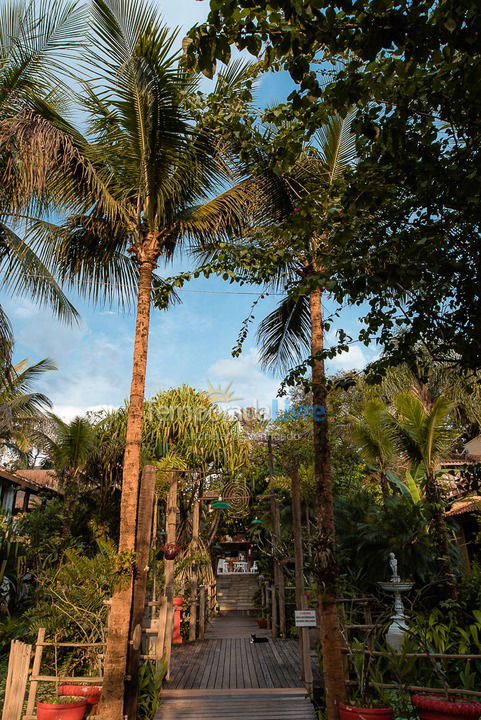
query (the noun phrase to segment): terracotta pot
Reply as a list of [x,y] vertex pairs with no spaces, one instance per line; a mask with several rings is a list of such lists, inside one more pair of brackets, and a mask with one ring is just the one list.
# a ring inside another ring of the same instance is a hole
[[258,627],[262,629],[267,629],[267,624],[268,626],[267,619],[263,618],[258,618],[257,621]]
[[184,602],[184,598],[181,596],[175,596],[172,601],[174,606],[176,607],[180,607],[182,606]]
[[442,695],[414,694],[411,699],[413,704],[416,709],[421,720],[456,720],[457,717],[460,720],[475,720],[481,716],[481,703],[474,702],[467,700],[448,701]]
[[99,686],[83,686],[63,684],[59,688],[58,693],[63,696],[86,697],[88,704],[97,704],[99,701],[102,688]]
[[42,701],[37,702],[37,720],[83,720],[87,711],[87,700],[80,700],[77,702],[66,704],[55,704],[40,702]]
[[393,712],[392,708],[359,708],[347,705],[340,702],[339,705],[339,716],[340,720],[393,720]]

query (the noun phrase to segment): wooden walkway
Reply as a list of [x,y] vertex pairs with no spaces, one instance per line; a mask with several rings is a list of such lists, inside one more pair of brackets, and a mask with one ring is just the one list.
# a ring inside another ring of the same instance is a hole
[[264,643],[250,644],[250,635],[267,636],[267,631],[260,631],[252,618],[231,612],[228,616],[217,618],[210,627],[204,641],[173,647],[170,682],[166,683],[162,695],[163,702],[156,720],[274,720],[315,720],[315,714],[311,702],[307,699],[300,680],[297,644],[296,640],[269,640]]

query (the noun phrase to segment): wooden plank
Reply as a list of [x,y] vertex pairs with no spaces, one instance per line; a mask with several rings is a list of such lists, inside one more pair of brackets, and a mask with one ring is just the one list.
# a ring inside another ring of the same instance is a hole
[[[37,677],[40,671],[43,652],[43,643],[45,639],[45,635],[46,631],[45,628],[39,628],[37,635],[37,644],[36,644],[34,660],[32,668],[32,675]],[[34,680],[31,676],[31,679],[28,697],[26,713],[28,715],[32,715],[34,711],[37,691],[38,687],[38,680]]]
[[32,646],[21,642],[14,639],[11,644],[5,690],[5,698],[2,716],[2,720],[20,720],[22,713],[26,690]]

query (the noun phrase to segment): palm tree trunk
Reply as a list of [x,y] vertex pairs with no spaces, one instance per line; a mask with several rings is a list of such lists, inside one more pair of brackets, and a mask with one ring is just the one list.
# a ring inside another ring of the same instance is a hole
[[318,601],[321,636],[325,698],[328,720],[335,720],[338,716],[338,702],[346,700],[346,691],[343,649],[343,640],[336,601],[338,571],[335,556],[335,535],[331,462],[326,406],[327,400],[324,361],[322,354],[324,344],[321,290],[316,288],[309,296],[311,328],[312,381],[314,465],[316,488],[316,509],[318,536],[317,541],[317,579],[319,586],[319,596]]
[[425,493],[431,519],[431,533],[435,546],[438,550],[438,560],[445,585],[448,597],[455,599],[457,594],[455,578],[449,552],[449,538],[444,511],[434,473],[428,470],[426,480]]
[[125,679],[132,605],[134,566],[133,562],[136,545],[136,531],[139,491],[142,428],[151,298],[152,277],[155,261],[150,258],[140,262],[136,324],[130,399],[127,422],[126,441],[123,470],[120,519],[119,554],[119,573],[123,564],[124,569],[119,578],[111,600],[107,634],[107,643],[104,664],[104,678],[101,700],[99,706],[99,720],[120,720],[123,716]]

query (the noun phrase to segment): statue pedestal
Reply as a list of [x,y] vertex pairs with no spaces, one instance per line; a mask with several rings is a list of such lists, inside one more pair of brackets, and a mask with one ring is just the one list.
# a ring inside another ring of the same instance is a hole
[[397,582],[389,581],[391,582],[380,582],[379,585],[382,589],[388,592],[394,593],[394,612],[391,618],[392,622],[386,635],[386,641],[393,650],[399,652],[401,648],[403,637],[409,628],[401,595],[402,592],[407,592],[413,587],[413,583]]

